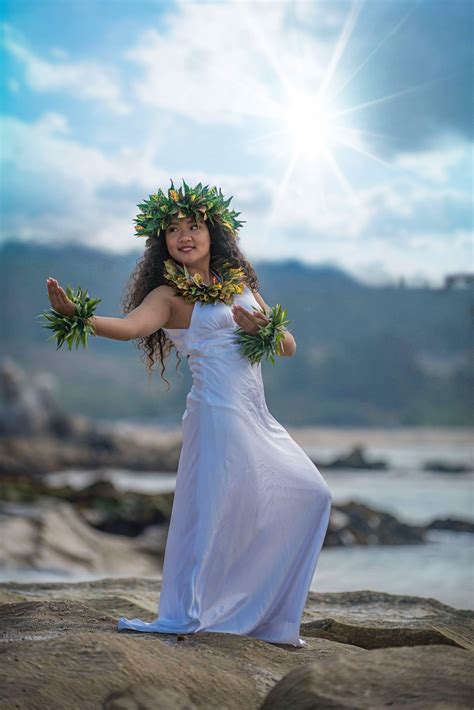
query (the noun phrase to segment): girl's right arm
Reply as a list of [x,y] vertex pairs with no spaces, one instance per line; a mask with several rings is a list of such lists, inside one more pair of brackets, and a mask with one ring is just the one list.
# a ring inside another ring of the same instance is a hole
[[[94,326],[96,335],[118,340],[126,341],[148,336],[160,329],[168,320],[171,314],[170,298],[170,286],[164,285],[154,289],[145,297],[140,305],[123,318],[100,316],[93,315],[89,320]],[[55,278],[47,278],[48,296],[52,306],[58,313],[71,317],[76,314],[76,306],[68,297]]]

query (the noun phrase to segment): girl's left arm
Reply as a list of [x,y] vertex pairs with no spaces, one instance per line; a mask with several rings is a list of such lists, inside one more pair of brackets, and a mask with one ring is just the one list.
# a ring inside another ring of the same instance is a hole
[[[290,357],[294,355],[296,351],[296,342],[293,336],[289,331],[285,329],[284,334],[284,338],[280,344],[280,350],[279,355],[285,357]],[[270,308],[264,301],[260,294],[257,292],[252,290],[255,298],[260,306],[266,310]]]

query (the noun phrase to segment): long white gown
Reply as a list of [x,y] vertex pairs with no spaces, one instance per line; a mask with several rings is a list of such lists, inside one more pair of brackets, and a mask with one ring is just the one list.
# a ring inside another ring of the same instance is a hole
[[[238,346],[231,341],[238,326],[232,315],[231,307],[223,303],[207,304],[197,301],[194,305],[189,329],[164,329],[183,357],[187,356],[193,379],[182,420],[183,437],[162,572],[162,584],[157,617],[154,621],[120,618],[117,629],[170,634],[204,632],[222,632],[247,636],[274,643],[307,646],[299,636],[300,621],[328,526],[332,500],[330,490],[316,466],[267,408],[260,365],[252,365],[238,353]],[[247,285],[244,292],[235,296],[234,301],[249,311],[258,304],[251,289]]]

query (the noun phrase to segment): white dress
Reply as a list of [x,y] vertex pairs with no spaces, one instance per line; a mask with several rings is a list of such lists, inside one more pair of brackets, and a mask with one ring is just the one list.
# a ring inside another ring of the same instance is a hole
[[[221,632],[249,636],[266,641],[302,647],[307,643],[299,637],[300,621],[328,526],[332,499],[330,490],[316,466],[267,408],[260,365],[252,365],[238,353],[238,346],[231,341],[238,326],[232,315],[231,307],[223,303],[207,304],[197,300],[194,305],[189,329],[164,329],[182,356],[187,356],[193,379],[182,420],[183,437],[162,572],[162,584],[157,617],[154,621],[119,618],[118,629],[169,634],[204,632]],[[249,311],[258,304],[251,289],[247,285],[244,292],[235,296],[234,301]]]

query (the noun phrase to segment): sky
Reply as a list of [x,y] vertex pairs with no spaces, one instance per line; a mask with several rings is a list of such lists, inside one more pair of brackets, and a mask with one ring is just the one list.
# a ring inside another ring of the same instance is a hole
[[238,244],[249,260],[280,260],[294,258],[310,264],[335,265],[368,284],[394,282],[442,284],[446,274],[472,269],[473,110],[471,85],[473,77],[473,14],[471,0],[307,0],[191,2],[163,2],[152,0],[3,0],[1,46],[1,239],[58,244],[83,244],[114,252],[143,252],[144,240],[135,235],[133,222],[140,202],[158,189],[186,183],[219,186],[244,223]]

